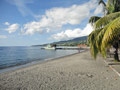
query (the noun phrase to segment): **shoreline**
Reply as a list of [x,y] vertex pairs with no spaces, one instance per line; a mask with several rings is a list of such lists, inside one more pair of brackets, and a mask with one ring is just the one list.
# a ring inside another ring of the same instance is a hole
[[5,68],[0,69],[0,75],[2,73],[14,71],[20,69],[30,67],[30,66],[39,64],[43,63],[54,60],[66,57],[70,56],[84,52],[90,49],[85,49],[83,50],[82,50],[79,52],[71,54],[65,56],[61,56],[56,58],[51,58],[38,61],[40,60],[38,60],[27,63],[23,64],[20,64],[12,66]]
[[86,51],[76,54],[63,57],[56,59],[45,61],[47,62],[40,63],[23,68],[12,71],[7,72],[3,73],[0,74],[0,89],[3,90],[15,90],[19,89],[24,90],[119,90],[120,86],[119,85],[120,80],[119,76],[115,73],[108,67],[106,65],[103,60],[104,59],[99,56],[98,56],[97,60],[93,60],[93,59],[90,54],[90,52],[91,51],[87,50]]

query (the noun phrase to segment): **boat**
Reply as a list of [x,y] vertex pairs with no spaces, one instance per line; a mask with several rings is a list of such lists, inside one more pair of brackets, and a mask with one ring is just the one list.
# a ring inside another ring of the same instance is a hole
[[46,45],[48,46],[44,47],[44,49],[48,49],[55,50],[57,48],[55,46],[51,45]]

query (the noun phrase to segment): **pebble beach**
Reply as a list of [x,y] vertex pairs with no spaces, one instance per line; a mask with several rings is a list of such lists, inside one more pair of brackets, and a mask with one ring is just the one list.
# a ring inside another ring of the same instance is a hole
[[0,90],[120,90],[120,84],[119,86],[120,81],[120,77],[105,64],[103,60],[105,60],[100,56],[98,56],[97,60],[94,60],[93,57],[92,58],[89,50],[73,55],[67,56],[60,58],[48,61],[42,62],[42,63],[29,66],[15,70],[2,73],[0,73]]

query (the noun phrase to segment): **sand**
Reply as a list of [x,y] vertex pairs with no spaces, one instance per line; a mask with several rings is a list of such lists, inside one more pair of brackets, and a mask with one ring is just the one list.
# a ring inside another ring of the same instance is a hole
[[68,56],[54,60],[49,61],[34,65],[12,71],[7,72],[3,73],[0,74],[0,90],[120,90],[120,77],[107,66],[104,62],[102,57],[98,57],[97,60],[93,60],[93,59],[91,56],[89,51],[84,51],[86,52],[79,53],[74,55]]

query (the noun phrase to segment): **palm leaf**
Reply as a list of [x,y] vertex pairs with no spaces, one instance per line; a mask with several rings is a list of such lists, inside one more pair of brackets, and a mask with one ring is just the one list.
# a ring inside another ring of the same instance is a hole
[[110,23],[106,31],[102,40],[102,43],[101,48],[103,52],[103,54],[105,54],[106,48],[111,47],[114,43],[119,41],[120,31],[120,17],[117,18]]
[[89,23],[91,23],[91,25],[94,25],[95,22],[101,18],[101,17],[96,16],[92,16],[89,20]]
[[107,3],[106,7],[108,12],[107,14],[113,13],[115,9],[114,1],[116,0],[112,1],[114,0],[108,0]]
[[106,6],[106,5],[104,1],[102,0],[101,0],[97,3],[100,4],[104,5],[105,8]]
[[108,11],[108,14],[116,12],[119,12],[120,10],[120,0],[108,0],[107,3],[106,7]]
[[97,36],[96,39],[96,45],[99,51],[102,55],[104,58],[106,55],[105,50],[104,52],[101,48],[103,38],[106,31],[109,25],[110,24],[107,25],[103,28],[101,30]]
[[101,52],[101,45],[104,34],[106,30],[104,27],[99,33],[97,37],[96,38],[96,45],[100,52]]
[[104,16],[106,13],[107,9],[106,8],[106,4],[103,0],[99,0],[98,4],[100,5],[101,3],[103,6]]
[[99,51],[96,45],[96,37],[100,31],[100,29],[96,30],[94,30],[88,37],[88,41],[90,48],[92,56],[96,59],[96,57],[99,52]]
[[115,12],[117,13],[113,13],[105,16],[96,21],[95,25],[94,23],[94,28],[97,29],[103,28],[104,26],[108,24],[113,20],[119,17],[120,17],[120,12]]

